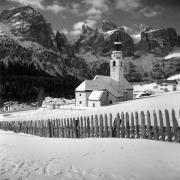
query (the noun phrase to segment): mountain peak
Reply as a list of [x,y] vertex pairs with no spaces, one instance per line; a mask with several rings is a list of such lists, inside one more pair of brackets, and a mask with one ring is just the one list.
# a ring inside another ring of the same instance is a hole
[[112,30],[117,29],[117,25],[114,23],[109,19],[104,19],[104,21],[103,19],[101,23],[100,21],[99,28],[100,32],[102,30],[104,32],[106,32]]

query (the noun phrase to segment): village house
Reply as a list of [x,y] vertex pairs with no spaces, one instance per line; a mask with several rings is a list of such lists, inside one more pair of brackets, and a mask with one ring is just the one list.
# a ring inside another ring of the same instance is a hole
[[124,63],[122,49],[122,45],[119,41],[114,43],[115,47],[115,50],[111,53],[110,68],[110,76],[108,76],[96,75],[93,80],[86,80],[79,85],[75,90],[75,105],[77,106],[96,107],[113,104],[117,102],[132,100],[133,98],[133,88],[129,82],[125,79],[124,74]]
[[158,80],[156,83],[157,87],[159,90],[163,90],[164,92],[175,91],[177,90],[177,86],[178,82],[177,80]]

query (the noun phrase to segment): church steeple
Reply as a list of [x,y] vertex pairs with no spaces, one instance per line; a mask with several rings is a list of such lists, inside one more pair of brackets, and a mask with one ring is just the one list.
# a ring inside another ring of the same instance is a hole
[[124,67],[123,54],[122,50],[123,48],[122,44],[119,40],[119,38],[117,35],[117,39],[115,43],[114,41],[114,50],[111,54],[110,67],[110,76],[112,81],[116,81],[118,85],[118,87],[117,87],[120,93],[124,93]]

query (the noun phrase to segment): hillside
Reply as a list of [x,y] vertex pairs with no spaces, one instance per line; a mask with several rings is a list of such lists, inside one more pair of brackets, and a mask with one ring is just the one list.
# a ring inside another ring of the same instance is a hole
[[115,25],[111,20],[103,20],[95,29],[89,26],[84,24],[82,30],[80,37],[72,45],[68,40],[65,34],[59,31],[53,32],[52,27],[38,11],[29,6],[23,7],[13,8],[9,10],[4,10],[0,15],[0,97],[0,103],[10,100],[25,101],[36,101],[39,93],[43,91],[44,96],[62,97],[66,97],[70,98],[74,97],[74,89],[85,79],[89,79],[98,74],[109,75],[109,64],[110,54],[113,49],[113,44],[117,39],[123,43],[123,51],[125,62],[125,76],[131,82],[153,81],[160,78],[167,78],[180,72],[180,62],[176,52],[180,45],[180,37],[174,28],[154,29],[142,24],[138,31],[127,31],[128,27]]
[[[0,80],[1,82],[0,91],[3,102],[11,99],[21,101],[35,101],[41,88],[45,94],[58,97],[63,96],[67,97],[73,95],[74,88],[85,78],[90,78],[90,72],[85,62],[77,57],[70,57],[71,51],[70,44],[64,51],[63,45],[66,46],[66,40],[63,34],[58,33],[54,34],[51,26],[44,18],[41,14],[29,6],[24,6],[26,7],[15,8],[3,11],[0,15]],[[69,53],[64,56],[62,53],[68,49],[69,47]]]

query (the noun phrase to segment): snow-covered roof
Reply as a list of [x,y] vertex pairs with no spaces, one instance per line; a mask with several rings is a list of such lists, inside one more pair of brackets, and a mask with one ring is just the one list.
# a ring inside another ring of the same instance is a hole
[[[119,94],[117,87],[118,89],[118,85],[116,81],[112,81],[110,77],[108,76],[96,75],[93,80],[86,80],[79,85],[76,89],[76,91],[80,91],[81,92],[85,91],[104,90],[106,89],[108,91],[113,95],[116,97],[120,97],[124,95],[120,93]],[[133,88],[128,81],[124,78],[125,88],[125,90],[129,90],[133,89]]]
[[96,90],[94,92],[93,90],[88,99],[89,100],[100,100],[103,95],[104,91],[100,91]]

